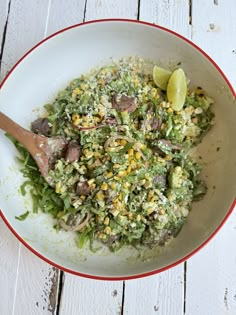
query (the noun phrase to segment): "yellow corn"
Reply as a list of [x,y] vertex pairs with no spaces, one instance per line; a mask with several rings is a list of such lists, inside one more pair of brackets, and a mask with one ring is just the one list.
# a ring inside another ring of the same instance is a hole
[[112,209],[111,211],[110,209],[110,214],[111,212],[114,217],[115,217],[119,214],[119,210],[117,209]]
[[121,139],[120,141],[120,145],[125,146],[127,142],[125,139]]
[[59,193],[57,194],[61,193],[61,182],[57,182],[55,186],[55,189],[56,193]]
[[119,193],[119,197],[118,197],[121,202],[123,200],[123,196],[121,192]]
[[106,217],[104,220],[104,224],[107,225],[109,225],[110,220],[109,217]]
[[128,166],[127,171],[128,175],[130,173],[132,169],[131,170],[131,166]]
[[73,91],[73,93],[79,95],[83,93],[77,86]]
[[114,175],[113,174],[112,172],[106,172],[104,175],[104,177],[109,178],[110,178]]
[[115,164],[114,163],[113,168],[120,168],[122,166],[119,164]]
[[138,161],[141,157],[141,156],[140,152],[136,152],[135,155],[135,157]]
[[145,211],[149,214],[153,213],[154,210],[151,208],[149,208]]
[[172,108],[168,108],[167,112],[169,113],[173,113],[173,109]]
[[132,149],[131,147],[128,151],[128,153],[129,157],[133,157],[134,153],[133,147]]
[[96,195],[96,200],[101,201],[103,201],[105,197],[102,191],[99,191]]
[[121,177],[125,177],[127,175],[127,171],[126,170],[122,170],[118,172],[118,176]]
[[103,182],[101,186],[101,189],[105,191],[109,188],[108,187],[107,183]]
[[108,235],[112,234],[111,233],[111,229],[108,225],[104,230],[104,232]]
[[72,116],[72,118],[73,124],[77,126],[78,124],[79,126],[80,121],[80,117],[77,113],[73,113]]
[[169,161],[173,159],[172,158],[170,155],[166,155],[165,160]]
[[101,239],[106,239],[107,235],[106,237],[106,234],[102,233],[99,233],[98,237]]
[[136,218],[137,221],[139,222],[141,219],[141,215],[139,213]]
[[130,187],[130,183],[126,182],[124,182],[123,185],[124,188],[128,189]]
[[111,189],[114,190],[116,189],[116,185],[115,182],[112,181],[110,184]]

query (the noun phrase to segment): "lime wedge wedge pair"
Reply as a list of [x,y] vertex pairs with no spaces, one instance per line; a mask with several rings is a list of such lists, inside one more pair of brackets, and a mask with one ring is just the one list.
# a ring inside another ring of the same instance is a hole
[[181,110],[185,102],[186,97],[187,93],[187,83],[185,74],[183,70],[179,68],[179,69],[174,70],[171,74],[171,72],[165,69],[161,68],[157,66],[154,66],[153,71],[153,79],[156,85],[163,90],[166,90],[167,94],[167,98],[170,103],[171,103],[171,107],[176,111],[177,111]]

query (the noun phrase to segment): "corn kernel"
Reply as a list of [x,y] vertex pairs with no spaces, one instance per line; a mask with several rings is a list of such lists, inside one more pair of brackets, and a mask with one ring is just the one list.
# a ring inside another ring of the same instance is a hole
[[113,168],[120,168],[122,166],[119,164],[115,164],[114,163]]
[[116,185],[115,182],[112,181],[110,184],[111,189],[114,190],[116,189]]
[[61,193],[61,182],[57,182],[55,186],[55,189],[56,193],[59,193],[57,194]]
[[173,109],[172,108],[168,108],[167,112],[169,113],[173,113]]
[[150,135],[148,134],[146,134],[145,137],[148,141],[150,139]]
[[85,200],[86,196],[82,195],[80,197],[81,200]]
[[96,195],[96,200],[101,201],[103,201],[105,197],[102,191],[99,191]]
[[128,153],[129,157],[133,157],[134,153],[133,147],[132,149],[131,147],[128,151]]
[[90,185],[90,189],[93,191],[96,187],[96,184],[94,183]]
[[127,171],[128,175],[130,173],[132,169],[131,170],[131,166],[128,166]]
[[108,187],[107,183],[103,182],[101,186],[101,189],[105,191],[109,188]]
[[91,179],[89,179],[88,182],[89,186],[93,184],[95,181],[95,179],[93,178]]
[[127,175],[127,171],[126,170],[122,170],[118,172],[118,176],[123,177],[125,177]]
[[108,225],[104,230],[104,232],[108,235],[112,234],[111,233],[111,229]]
[[166,155],[165,160],[169,161],[173,159],[172,158],[170,155]]
[[128,218],[131,220],[133,217],[133,213],[129,212],[128,214]]
[[99,110],[98,114],[100,117],[100,118],[104,117],[104,112],[100,111]]
[[126,182],[124,182],[123,185],[124,188],[128,189],[130,187],[130,183]]
[[141,219],[141,215],[139,213],[136,218],[137,219],[135,220],[139,222]]
[[104,177],[109,178],[110,178],[114,175],[113,174],[112,172],[106,172],[104,175]]
[[106,239],[107,236],[105,235],[107,234],[101,233],[100,232],[98,237],[101,239]]
[[127,143],[128,142],[124,139],[121,139],[120,144],[120,145],[125,146]]
[[165,214],[165,210],[163,209],[159,209],[159,211],[158,211],[160,215],[164,215]]
[[88,84],[81,84],[81,86],[80,86],[83,91],[86,91],[84,90],[88,89],[89,85],[88,87]]
[[89,149],[85,149],[84,152],[85,157],[89,159],[92,157],[93,157],[94,153],[93,152],[88,150]]
[[153,213],[154,209],[153,211],[153,208],[149,208],[145,211],[149,214]]
[[82,92],[77,86],[73,91],[73,93],[78,95],[82,94]]
[[109,217],[106,217],[104,220],[104,224],[107,225],[109,225],[110,220]]
[[81,120],[79,115],[77,113],[73,113],[72,116],[72,118],[73,124],[77,126],[78,124],[79,126],[80,120]]
[[135,155],[135,157],[138,161],[141,157],[141,156],[140,152],[136,152]]
[[115,217],[119,214],[119,210],[117,209],[112,209],[111,211],[110,209],[110,214],[111,212],[114,217]]

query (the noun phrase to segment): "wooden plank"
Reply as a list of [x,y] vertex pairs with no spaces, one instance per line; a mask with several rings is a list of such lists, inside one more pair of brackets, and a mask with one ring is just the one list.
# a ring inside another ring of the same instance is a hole
[[63,289],[62,294],[62,298],[60,306],[60,315],[75,314],[92,315],[90,314],[96,315],[107,314],[105,315],[116,314],[120,314],[122,306],[122,295],[123,285],[122,281],[116,282],[97,281],[76,277],[69,274],[65,274],[65,280]]
[[[60,315],[77,314],[89,315],[91,314],[95,315],[106,314],[120,314],[122,307],[123,282],[114,282],[96,281],[73,276],[69,274],[65,274],[65,279],[60,304]],[[125,17],[130,18],[137,17],[137,2],[135,5],[135,1],[130,1],[98,0],[100,1],[92,0],[87,0],[87,4],[85,12],[85,20],[87,20],[110,17]]]
[[236,314],[236,261],[235,244],[234,240],[236,239],[236,213],[234,213],[216,237],[202,250],[188,261],[187,267],[186,284],[186,314],[197,315],[199,314],[204,315],[222,315],[220,314],[229,315]]
[[4,78],[7,73],[11,68],[20,58],[25,53],[40,40],[43,38],[45,30],[45,24],[47,19],[48,11],[48,4],[49,0],[39,0],[35,1],[21,0],[11,0],[11,8],[9,17],[6,37],[4,49],[3,53],[2,66],[0,77],[0,81]]
[[21,248],[21,253],[19,261],[17,283],[16,293],[15,297],[14,310],[13,314],[54,314],[57,306],[58,289],[59,277],[59,270],[55,268],[44,262],[36,256],[23,246]]
[[236,7],[236,0],[230,0],[224,1],[222,0],[216,1],[192,0],[192,40],[206,51],[219,65],[230,79],[234,87],[236,88],[236,78],[235,74],[236,64],[236,21],[235,17]]
[[125,287],[124,304],[124,314],[131,315],[140,315],[147,314],[151,315],[158,314],[179,315],[183,315],[183,279],[184,269],[183,264],[172,269],[155,276],[150,277],[138,280],[126,281]]
[[87,0],[87,3],[85,13],[85,20],[90,20],[106,18],[126,18],[137,19],[138,11],[138,1],[130,0],[118,0],[120,1],[114,0]]
[[[0,288],[1,296],[6,303],[0,303],[0,310],[0,314],[53,314],[57,304],[59,271],[44,262],[22,246],[12,235],[9,231],[5,231],[1,229],[1,238],[7,246],[3,247],[2,242],[0,247],[1,253],[5,253],[1,257],[6,260],[1,263]],[[45,33],[45,25],[48,15],[48,0],[30,2],[24,1],[12,0],[3,55],[3,69],[2,78],[11,67],[23,54],[44,37]],[[9,311],[5,310],[1,310],[1,307],[7,307]]]
[[[235,286],[236,280],[236,254],[233,241],[236,236],[236,214],[235,211],[214,240],[191,259],[187,263],[186,288],[186,314],[196,315],[221,314],[236,314],[236,290]],[[236,86],[236,79],[235,75],[236,63],[236,55],[233,51],[236,47],[236,37],[231,35],[236,33],[236,22],[234,16],[234,12],[236,12],[236,2],[233,0],[228,0],[227,4],[223,1],[214,1],[194,0],[192,3],[192,24],[193,28],[192,37],[194,41],[214,58],[228,76],[235,88]]]
[[181,34],[186,37],[190,37],[191,33],[191,28],[189,18],[189,0],[177,0],[179,1],[173,0],[152,0],[146,1],[144,0],[140,2],[140,11],[139,16],[140,20],[143,20],[151,22],[170,29],[175,31]]
[[[124,304],[124,314],[132,315],[151,314],[158,314],[179,315],[183,314],[184,302],[184,265],[182,264],[174,268],[158,275],[142,279],[131,281],[127,281],[125,285]],[[140,20],[148,21],[166,27],[170,28],[178,32],[187,37],[191,35],[189,21],[189,5],[188,1],[176,1],[172,0],[168,1],[164,0],[152,0],[148,1],[141,1],[140,5],[139,16]]]
[[46,26],[46,36],[47,36],[63,28],[67,27],[71,25],[76,24],[83,22],[84,16],[85,6],[86,0],[69,0],[71,1],[64,0],[60,0],[60,5],[58,5],[58,1],[56,0],[51,0],[50,8],[49,9],[48,20]]
[[1,217],[0,218],[0,272],[0,291],[1,297],[0,310],[0,314],[13,314],[13,304],[17,282],[16,281],[18,271],[19,255],[19,243],[14,236],[6,226]]

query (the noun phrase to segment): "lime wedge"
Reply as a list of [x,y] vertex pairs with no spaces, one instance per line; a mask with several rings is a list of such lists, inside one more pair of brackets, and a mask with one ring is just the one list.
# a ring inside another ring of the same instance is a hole
[[166,90],[167,88],[167,84],[169,79],[171,75],[171,72],[167,70],[157,66],[154,66],[153,71],[153,79],[156,85],[163,90]]
[[185,74],[183,70],[181,69],[178,69],[174,70],[169,79],[167,87],[167,96],[168,100],[171,104],[172,108],[177,111],[181,110],[185,102],[187,91],[187,84]]

